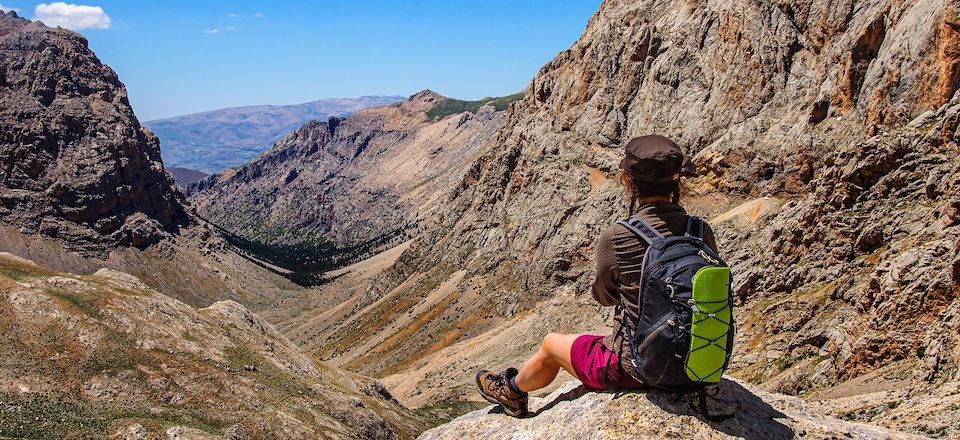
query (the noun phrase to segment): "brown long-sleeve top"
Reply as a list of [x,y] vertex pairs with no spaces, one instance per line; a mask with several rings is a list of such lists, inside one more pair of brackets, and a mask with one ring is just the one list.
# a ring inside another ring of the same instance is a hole
[[[603,306],[615,306],[622,300],[630,318],[626,324],[630,326],[631,334],[637,334],[634,323],[637,319],[640,280],[643,260],[647,246],[646,242],[623,225],[613,224],[604,230],[598,241],[596,262],[597,266],[597,277],[592,288],[593,297]],[[673,203],[653,203],[641,206],[635,215],[639,216],[664,236],[681,235],[685,233],[689,216],[682,207]],[[626,330],[622,328],[620,316],[615,316],[616,323],[612,334],[603,339],[604,344],[607,348],[616,352],[622,360],[624,350],[629,351],[629,345],[624,346]],[[705,224],[704,240],[708,246],[716,251],[717,247],[714,234],[710,226]],[[629,363],[621,363],[622,367],[629,372],[632,367]]]

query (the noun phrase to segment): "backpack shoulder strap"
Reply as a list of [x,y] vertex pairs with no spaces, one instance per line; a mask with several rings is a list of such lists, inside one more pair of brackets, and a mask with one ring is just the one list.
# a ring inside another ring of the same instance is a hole
[[631,216],[626,219],[616,222],[628,228],[629,230],[642,239],[649,245],[653,245],[657,241],[661,240],[665,237],[657,231],[642,219],[637,216]]
[[693,237],[698,239],[703,240],[704,236],[704,231],[705,229],[703,220],[698,217],[694,216],[689,216],[688,221],[687,227],[686,236]]

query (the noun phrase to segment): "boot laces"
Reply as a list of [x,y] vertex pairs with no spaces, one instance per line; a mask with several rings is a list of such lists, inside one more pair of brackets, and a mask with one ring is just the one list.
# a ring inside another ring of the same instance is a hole
[[492,382],[493,388],[498,391],[503,392],[507,384],[506,383],[507,379],[505,374],[501,373],[501,374],[496,375]]

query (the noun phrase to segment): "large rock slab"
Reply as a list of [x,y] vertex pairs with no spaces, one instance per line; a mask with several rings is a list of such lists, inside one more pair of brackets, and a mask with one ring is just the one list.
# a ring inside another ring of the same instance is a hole
[[674,395],[654,392],[642,393],[607,393],[585,392],[579,381],[573,381],[542,399],[534,399],[530,408],[535,412],[530,416],[522,419],[511,418],[494,406],[469,413],[423,434],[421,440],[462,439],[571,439],[656,438],[712,439],[729,438],[774,439],[809,438],[848,438],[869,439],[918,438],[912,435],[829,417],[810,409],[799,398],[767,393],[735,380],[723,380],[715,400],[711,400],[710,407],[715,414],[734,414],[729,420],[712,422],[692,411],[687,403]]

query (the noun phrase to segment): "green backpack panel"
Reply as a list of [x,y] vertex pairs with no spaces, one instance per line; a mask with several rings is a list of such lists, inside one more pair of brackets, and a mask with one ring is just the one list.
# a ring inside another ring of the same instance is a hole
[[686,373],[691,380],[708,383],[718,383],[721,378],[727,358],[727,340],[732,320],[732,315],[729,298],[731,273],[729,267],[704,267],[693,276],[692,297],[696,304],[693,311],[690,334],[690,345],[685,363]]

